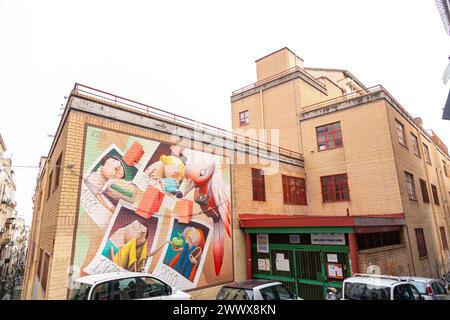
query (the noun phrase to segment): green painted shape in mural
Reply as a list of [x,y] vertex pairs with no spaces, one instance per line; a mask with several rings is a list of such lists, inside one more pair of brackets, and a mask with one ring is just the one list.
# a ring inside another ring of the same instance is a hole
[[86,141],[84,153],[84,174],[97,162],[98,158],[102,151],[98,149],[97,145],[99,138],[101,135],[102,129],[91,127],[87,127],[86,136]]
[[90,243],[89,239],[85,234],[81,232],[77,232],[76,237],[75,250],[74,261],[74,265],[79,266],[81,267],[83,264],[88,252]]

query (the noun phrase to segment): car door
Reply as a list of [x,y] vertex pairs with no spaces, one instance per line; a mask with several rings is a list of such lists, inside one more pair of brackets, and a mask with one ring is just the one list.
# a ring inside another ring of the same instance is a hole
[[431,284],[433,292],[433,295],[436,300],[447,300],[448,298],[446,290],[442,284],[436,281],[433,281]]
[[420,292],[419,291],[414,285],[410,284],[409,286],[412,293],[414,297],[414,300],[424,300]]
[[269,300],[267,301],[274,300],[279,300],[278,296],[273,286],[269,286],[269,287],[262,288],[259,290],[263,300]]
[[415,298],[411,289],[411,285],[409,284],[399,284],[394,287],[393,298],[395,300],[415,300]]
[[278,284],[278,285],[273,286],[273,291],[274,289],[277,295],[277,300],[292,300],[294,299],[294,295],[284,286],[282,284]]
[[110,300],[134,300],[139,298],[136,279],[133,276],[128,278],[118,279],[110,281]]
[[152,277],[138,277],[137,280],[139,287],[139,293],[140,299],[151,300],[169,300],[176,299],[172,293],[172,288],[168,285],[160,280]]
[[90,297],[90,300],[111,300],[110,293],[110,283],[108,282],[104,282],[102,283],[96,284],[92,290]]

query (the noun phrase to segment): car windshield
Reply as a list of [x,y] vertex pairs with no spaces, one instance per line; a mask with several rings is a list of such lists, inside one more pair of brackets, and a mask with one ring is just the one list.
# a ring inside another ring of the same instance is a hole
[[349,300],[390,300],[390,288],[388,287],[369,284],[361,283],[345,283],[344,292],[344,299]]
[[248,290],[240,288],[222,287],[217,297],[218,300],[251,300],[253,299],[253,295],[251,290]]
[[415,286],[422,295],[426,295],[426,287],[427,287],[426,283],[422,282],[414,281],[410,281],[411,284]]
[[69,300],[87,300],[88,298],[89,292],[92,286],[88,284],[77,282],[75,282],[71,291],[70,290]]

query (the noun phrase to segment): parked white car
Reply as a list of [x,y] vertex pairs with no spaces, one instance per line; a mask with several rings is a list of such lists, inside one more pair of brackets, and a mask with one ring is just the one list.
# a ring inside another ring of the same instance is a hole
[[419,291],[411,282],[399,277],[381,275],[367,274],[356,274],[344,280],[342,294],[342,300],[425,300]]
[[450,296],[447,290],[441,282],[437,279],[418,277],[402,277],[407,281],[413,284],[419,291],[425,300],[450,300]]
[[171,286],[150,274],[146,273],[139,273],[126,272],[122,273],[108,273],[98,274],[81,277],[75,280],[69,296],[69,300],[132,300],[136,299],[145,300],[191,300],[190,295]]
[[216,300],[304,300],[297,297],[288,290],[281,282],[259,279],[248,280],[230,283],[223,286],[220,290],[217,296]]

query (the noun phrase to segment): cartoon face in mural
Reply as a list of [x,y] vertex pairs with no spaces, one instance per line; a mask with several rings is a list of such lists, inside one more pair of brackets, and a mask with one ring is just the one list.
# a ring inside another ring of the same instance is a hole
[[121,270],[126,271],[151,272],[179,289],[191,289],[215,285],[233,280],[232,264],[223,265],[223,259],[231,260],[231,245],[230,168],[221,164],[221,158],[213,156],[201,161],[203,153],[182,147],[93,127],[87,127],[83,171],[75,246],[74,264],[80,267],[82,275]]

